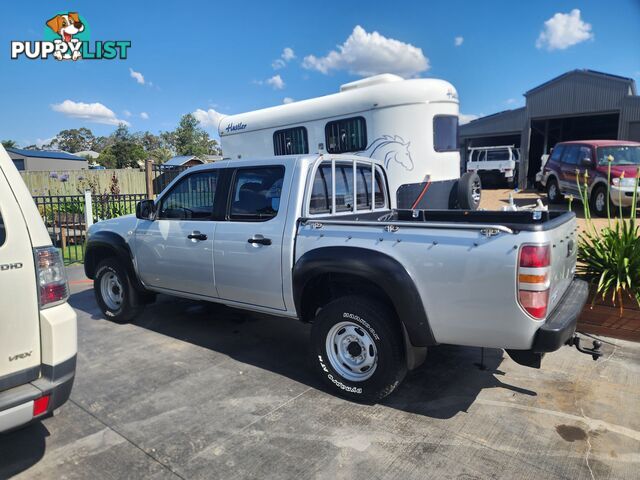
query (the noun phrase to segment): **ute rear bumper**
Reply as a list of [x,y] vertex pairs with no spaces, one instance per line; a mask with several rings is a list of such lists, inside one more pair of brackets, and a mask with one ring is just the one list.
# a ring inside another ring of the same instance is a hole
[[568,287],[561,300],[556,307],[536,333],[531,350],[506,350],[510,357],[519,364],[536,368],[540,368],[541,360],[545,353],[556,351],[565,344],[569,343],[575,332],[578,319],[587,300],[589,290],[587,282],[575,278]]

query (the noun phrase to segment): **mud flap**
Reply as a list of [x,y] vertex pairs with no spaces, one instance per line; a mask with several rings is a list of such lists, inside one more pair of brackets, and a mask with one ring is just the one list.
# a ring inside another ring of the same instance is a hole
[[525,366],[538,369],[541,367],[541,361],[545,353],[537,353],[530,350],[515,350],[507,349],[506,352],[510,357],[514,361],[519,364]]

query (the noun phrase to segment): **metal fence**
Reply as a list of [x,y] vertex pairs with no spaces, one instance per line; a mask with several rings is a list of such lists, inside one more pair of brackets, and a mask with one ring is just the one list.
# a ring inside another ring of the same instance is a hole
[[172,166],[161,164],[152,164],[153,188],[153,193],[157,195],[181,173],[191,167],[186,165],[182,166]]
[[[33,198],[44,222],[54,245],[62,250],[65,263],[83,262],[84,256],[84,246],[86,238],[86,229],[94,222],[117,217],[135,212],[136,204],[148,197],[144,194],[103,194],[97,195],[33,196]],[[90,210],[86,209],[89,204]]]

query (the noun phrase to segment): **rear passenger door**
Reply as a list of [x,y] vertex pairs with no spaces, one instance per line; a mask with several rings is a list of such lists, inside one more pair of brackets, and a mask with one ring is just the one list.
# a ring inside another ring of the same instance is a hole
[[579,168],[579,160],[580,146],[571,144],[565,147],[564,155],[562,156],[561,167],[561,178],[560,187],[562,192],[567,192],[577,194],[578,191],[576,181],[577,176],[576,173],[576,169]]
[[284,310],[282,270],[282,254],[283,238],[286,219],[286,202],[293,169],[276,164],[272,165],[240,167],[233,170],[226,216],[226,221],[219,223],[216,231],[214,245],[214,260],[216,284],[220,298],[245,304],[274,309]]
[[[4,158],[0,158],[0,391],[31,381],[39,376],[40,358],[40,328],[37,283],[34,261],[34,255],[28,230],[20,207],[2,170]],[[8,156],[2,152],[3,156],[8,160]],[[7,168],[15,168],[10,163]],[[32,221],[41,221],[38,217]]]

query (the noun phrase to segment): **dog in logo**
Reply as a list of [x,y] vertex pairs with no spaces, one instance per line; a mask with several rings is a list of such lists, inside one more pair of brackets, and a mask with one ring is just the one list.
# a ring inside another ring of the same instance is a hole
[[[78,42],[78,40],[73,38],[73,36],[83,31],[85,27],[79,17],[78,12],[69,12],[66,14],[59,14],[48,20],[45,24],[61,37],[62,40],[70,46],[72,42]],[[77,49],[68,48],[66,53],[63,55],[61,51],[57,50],[54,54],[54,57],[58,60],[77,60],[82,57],[81,52]],[[73,53],[69,53],[71,50]]]

